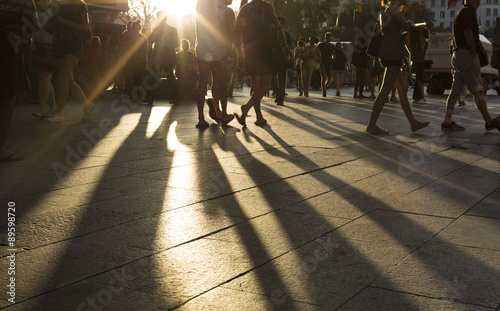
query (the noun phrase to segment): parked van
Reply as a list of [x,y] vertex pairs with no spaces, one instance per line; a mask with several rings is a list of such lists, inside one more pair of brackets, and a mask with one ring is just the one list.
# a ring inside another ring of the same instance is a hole
[[[451,89],[452,80],[451,67],[450,42],[449,38],[453,35],[450,33],[435,33],[430,36],[428,43],[428,50],[424,59],[430,59],[433,61],[432,68],[425,70],[428,75],[427,93],[431,94],[442,95],[446,89]],[[495,89],[500,96],[500,91],[498,75],[498,71],[489,65],[481,68],[483,82],[485,89]],[[488,59],[491,59],[492,45],[488,39],[482,35],[480,35],[480,39],[488,54]]]

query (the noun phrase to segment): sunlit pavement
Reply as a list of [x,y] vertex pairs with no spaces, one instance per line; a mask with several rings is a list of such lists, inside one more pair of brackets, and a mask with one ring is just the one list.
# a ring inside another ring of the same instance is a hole
[[[15,306],[8,302],[10,246],[1,246],[1,281],[0,308],[11,310],[335,310],[500,310],[500,132],[485,132],[484,123],[470,96],[465,107],[456,107],[455,121],[468,129],[463,132],[441,132],[445,96],[429,96],[427,105],[411,105],[418,120],[431,121],[431,126],[413,134],[399,104],[387,104],[378,123],[392,134],[378,137],[364,133],[373,101],[352,99],[352,88],[344,88],[339,98],[332,89],[324,99],[319,91],[312,91],[309,98],[299,97],[295,89],[289,89],[284,107],[275,105],[273,98],[264,98],[263,111],[269,125],[257,127],[253,110],[247,120],[248,128],[242,128],[235,120],[223,128],[210,120],[210,128],[196,129],[197,115],[194,100],[172,105],[160,100],[152,108],[112,97],[97,102],[92,121],[81,122],[80,104],[69,104],[63,124],[51,124],[31,118],[34,105],[18,106],[7,146],[26,155],[26,161],[0,164],[1,231],[5,245],[8,201],[16,204]],[[239,106],[247,101],[248,87],[231,97],[228,111],[239,112]],[[500,114],[500,99],[493,93],[487,96],[492,116]]]

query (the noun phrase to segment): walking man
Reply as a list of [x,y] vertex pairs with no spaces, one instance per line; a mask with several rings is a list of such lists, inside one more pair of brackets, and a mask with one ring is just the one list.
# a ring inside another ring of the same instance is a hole
[[321,59],[320,69],[321,79],[321,85],[323,93],[323,97],[326,97],[327,89],[330,85],[332,80],[333,73],[332,68],[332,62],[335,55],[335,46],[331,42],[332,36],[330,32],[327,32],[324,37],[324,41],[318,45],[319,50]]
[[459,11],[454,20],[453,29],[453,47],[452,62],[453,82],[451,92],[447,100],[444,121],[441,126],[442,131],[464,131],[465,127],[459,125],[452,121],[452,117],[455,105],[460,96],[462,90],[465,84],[473,95],[477,106],[485,121],[485,129],[488,131],[496,129],[500,130],[500,116],[493,119],[489,114],[485,97],[482,82],[479,59],[477,54],[476,47],[480,44],[479,37],[479,28],[476,13],[476,9],[479,7],[481,0],[465,0],[463,8]]

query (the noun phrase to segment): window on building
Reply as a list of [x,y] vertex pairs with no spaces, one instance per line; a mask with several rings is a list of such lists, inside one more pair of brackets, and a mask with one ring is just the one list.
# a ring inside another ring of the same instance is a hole
[[445,18],[445,11],[440,11],[440,18]]
[[449,25],[449,29],[452,29],[453,27],[453,22],[450,22]]
[[446,5],[445,0],[441,0],[441,7],[444,7]]
[[492,0],[487,0],[486,3],[487,4],[492,4]]
[[440,28],[444,28],[444,22],[440,22]]
[[493,9],[493,16],[498,16],[498,9]]
[[435,4],[436,0],[431,0],[431,7],[436,7],[436,2]]
[[435,12],[431,12],[432,19],[435,19]]
[[490,20],[486,20],[486,26],[487,28],[491,27],[491,23]]
[[451,10],[450,13],[450,17],[453,17],[451,18],[455,17],[455,10]]
[[499,4],[499,1],[498,0],[494,0],[493,3],[495,4]]
[[486,16],[490,16],[491,14],[491,10],[492,9],[488,8],[486,10]]

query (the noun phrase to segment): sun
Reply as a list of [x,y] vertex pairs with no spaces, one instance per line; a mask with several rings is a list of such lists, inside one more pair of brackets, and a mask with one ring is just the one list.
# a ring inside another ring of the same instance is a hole
[[[195,13],[196,1],[198,0],[157,0],[157,4],[158,10],[162,10],[166,12],[168,16],[176,17],[180,17]],[[233,10],[238,11],[241,0],[233,0],[233,2],[230,6]]]

